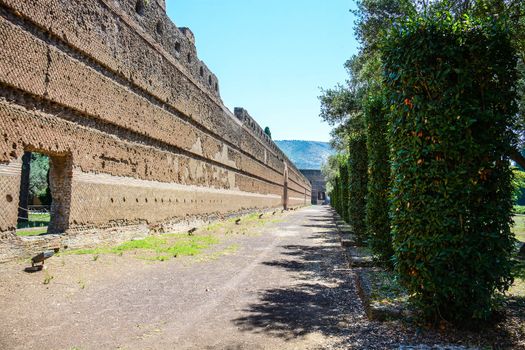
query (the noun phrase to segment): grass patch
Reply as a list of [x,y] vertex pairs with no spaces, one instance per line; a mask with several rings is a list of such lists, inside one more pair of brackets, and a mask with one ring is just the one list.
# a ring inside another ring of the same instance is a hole
[[16,232],[17,236],[35,236],[43,234],[46,234],[48,229],[46,225],[45,227],[30,229],[18,229]]
[[[93,255],[93,261],[97,260],[99,255],[104,254],[116,254],[121,256],[128,251],[137,251],[142,253],[139,258],[151,261],[165,261],[175,257],[184,256],[193,256],[198,255],[208,248],[219,243],[223,237],[235,234],[240,235],[256,236],[260,234],[259,228],[269,223],[281,222],[280,214],[265,213],[261,216],[261,212],[256,212],[240,217],[240,221],[236,223],[239,217],[234,217],[220,222],[216,222],[192,231],[192,234],[184,233],[166,234],[155,236],[149,236],[143,239],[128,241],[116,246],[101,246],[93,248],[72,250],[63,252],[62,254],[77,255],[83,255],[88,254]],[[221,256],[234,253],[239,247],[234,243],[223,250],[209,254],[204,259],[215,259]]]
[[408,299],[408,293],[399,283],[393,272],[384,270],[380,271],[374,271],[369,274],[371,293],[370,297],[371,301],[383,304],[405,303]]
[[28,221],[38,222],[49,223],[50,221],[50,213],[29,213],[28,217]]
[[[47,227],[50,221],[50,213],[29,213],[27,222],[21,222],[17,224],[17,236],[34,236],[43,234],[47,233]],[[37,229],[30,229],[32,228],[39,228]]]
[[521,205],[514,205],[514,214],[521,215],[525,215],[525,206]]
[[509,289],[508,294],[512,296],[521,297],[525,298],[525,261],[518,260],[513,270],[513,274],[515,278],[514,282],[511,288]]
[[525,243],[525,215],[515,215],[513,218],[514,222],[514,226],[513,224],[512,230],[518,240]]
[[163,261],[168,260],[173,257],[182,256],[192,256],[200,254],[204,250],[213,245],[219,243],[219,238],[211,235],[198,235],[190,236],[186,234],[168,234],[160,236],[149,236],[143,239],[130,241],[111,247],[105,246],[88,249],[80,249],[68,251],[62,254],[80,255],[91,254],[98,257],[101,254],[114,254],[121,255],[125,252],[130,251],[141,251],[145,253],[150,253],[151,255],[143,257],[146,260]]

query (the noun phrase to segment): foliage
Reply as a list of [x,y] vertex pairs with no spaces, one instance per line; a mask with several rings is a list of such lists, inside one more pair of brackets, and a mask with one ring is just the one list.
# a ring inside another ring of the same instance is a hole
[[32,152],[31,155],[30,171],[29,192],[31,196],[39,198],[43,204],[50,204],[51,202],[49,186],[48,182],[49,170],[49,157],[40,153]]
[[523,215],[525,215],[525,206],[521,205],[514,205],[514,214]]
[[363,46],[363,53],[367,54],[378,50],[378,44],[395,21],[405,18],[406,16],[415,14],[417,5],[417,1],[403,0],[356,0],[357,10],[352,11],[356,18],[355,25],[356,36]]
[[389,208],[390,169],[388,136],[386,102],[381,93],[370,96],[365,106],[365,110],[367,133],[368,173],[368,192],[366,206],[366,223],[368,243],[374,254],[380,258],[383,262],[390,262],[393,255],[392,241],[390,229]]
[[271,132],[269,127],[267,125],[264,129],[264,133],[268,136],[269,136],[271,140],[272,137]]
[[322,94],[319,98],[321,103],[321,111],[320,115],[322,119],[332,125],[344,122],[350,113],[356,109],[358,105],[356,99],[355,92],[341,85],[337,85],[334,89],[321,90]]
[[326,188],[327,193],[331,193],[335,188],[335,180],[339,175],[339,164],[348,156],[345,154],[338,153],[332,155],[328,157],[327,162],[322,166],[321,170],[323,175],[327,181]]
[[344,221],[350,222],[349,213],[349,176],[348,159],[343,159],[339,164],[340,192],[341,200],[341,212],[340,214]]
[[[514,209],[516,214],[513,218],[514,223],[512,227],[512,231],[518,241],[525,243],[525,216],[522,216],[525,212],[525,206],[521,206],[519,207],[515,206]],[[523,214],[521,215],[517,215],[519,214]]]
[[517,168],[512,168],[513,178],[512,177],[513,197],[513,201],[515,202],[521,197],[523,192],[525,188],[525,171],[523,171]]
[[341,206],[341,201],[340,188],[341,190],[339,175],[337,175],[333,180],[333,187],[332,191],[329,192],[329,196],[331,197],[331,204],[337,213],[341,215],[342,211]]
[[349,153],[348,157],[349,179],[349,221],[357,238],[362,241],[366,240],[366,212],[367,180],[368,177],[367,170],[368,165],[366,141],[366,135],[364,125],[364,121],[361,117],[361,124],[357,127],[357,122],[353,132],[349,136]]
[[395,266],[402,282],[412,295],[412,300],[428,319],[460,322],[466,319],[486,320],[492,313],[496,291],[506,291],[512,283],[510,255],[514,242],[510,229],[512,202],[511,172],[505,154],[514,142],[510,127],[517,110],[513,86],[516,80],[515,55],[509,41],[508,32],[498,20],[487,21],[475,20],[465,17],[459,22],[449,14],[443,13],[432,16],[422,16],[394,27],[383,44],[384,73],[391,113],[390,136],[392,151],[392,223]]

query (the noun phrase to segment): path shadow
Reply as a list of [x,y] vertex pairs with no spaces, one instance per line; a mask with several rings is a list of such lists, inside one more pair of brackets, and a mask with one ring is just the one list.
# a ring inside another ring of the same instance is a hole
[[258,301],[244,310],[249,315],[232,320],[241,330],[256,333],[265,333],[282,338],[289,339],[315,332],[330,336],[340,335],[344,327],[339,326],[346,314],[344,310],[347,305],[347,299],[355,295],[347,276],[338,270],[344,269],[347,265],[341,252],[337,231],[335,225],[326,223],[331,221],[330,216],[318,216],[326,220],[314,221],[310,220],[302,226],[312,232],[306,239],[305,244],[288,244],[280,246],[281,252],[281,259],[263,262],[264,265],[277,267],[293,272],[299,283],[287,288],[277,288],[265,290],[260,292]]
[[[364,312],[363,306],[358,296],[352,273],[342,253],[335,225],[326,224],[333,221],[330,211],[326,211],[327,215],[319,215],[320,221],[310,220],[304,225],[311,233],[298,244],[288,244],[280,246],[281,252],[279,259],[263,262],[264,265],[276,267],[291,272],[297,283],[285,288],[273,288],[259,291],[258,300],[244,309],[245,315],[231,321],[242,331],[278,337],[288,340],[314,333],[321,334],[333,340],[331,348],[380,349],[397,349],[402,344],[408,345],[429,344],[473,344],[477,346],[486,345],[496,349],[517,349],[517,338],[506,330],[498,327],[482,332],[469,332],[454,330],[442,332],[438,330],[422,329],[416,325],[400,321],[393,321],[382,323],[368,320]],[[509,320],[516,322],[523,320],[523,299],[515,297],[513,310],[518,310]]]
[[263,292],[258,303],[251,305],[248,310],[249,316],[236,319],[234,323],[244,331],[250,331],[256,333],[267,333],[271,335],[284,338],[288,340],[300,336],[315,332],[320,332],[326,335],[339,335],[343,332],[338,325],[342,318],[345,298],[343,294],[350,292],[343,284],[336,283],[332,286],[328,286],[322,283],[302,283],[291,288],[283,289],[270,289]]

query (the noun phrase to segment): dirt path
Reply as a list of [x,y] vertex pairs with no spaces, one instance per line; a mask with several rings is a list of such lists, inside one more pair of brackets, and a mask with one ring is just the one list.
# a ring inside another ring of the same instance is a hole
[[345,300],[356,296],[345,286],[346,282],[341,273],[324,273],[345,268],[343,260],[333,261],[334,255],[340,257],[338,243],[325,208],[315,207],[290,213],[282,222],[265,225],[260,235],[243,235],[232,240],[239,247],[235,253],[208,260],[174,259],[164,262],[147,263],[132,257],[109,255],[102,255],[94,262],[92,256],[63,256],[50,259],[46,274],[53,277],[47,285],[43,283],[45,273],[27,274],[20,271],[25,265],[20,262],[1,265],[0,288],[0,349],[109,349],[113,348],[146,349],[222,348],[229,349],[327,348],[338,341],[341,326],[345,323]]
[[44,273],[27,274],[20,270],[26,265],[20,262],[0,265],[0,349],[297,349],[392,349],[424,341],[428,344],[440,343],[440,335],[426,332],[424,336],[398,322],[377,323],[368,321],[356,292],[352,276],[342,252],[330,210],[325,207],[316,206],[285,214],[280,223],[268,223],[256,234],[235,235],[224,244],[239,247],[234,251],[205,259],[197,257],[172,259],[164,262],[145,262],[128,253],[121,256],[112,254],[102,255],[95,260],[92,255],[66,255],[50,259],[47,276],[52,278],[47,285],[43,283]]

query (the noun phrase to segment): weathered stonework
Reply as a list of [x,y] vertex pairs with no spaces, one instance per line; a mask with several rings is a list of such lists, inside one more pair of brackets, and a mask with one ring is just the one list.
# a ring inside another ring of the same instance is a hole
[[[115,242],[173,229],[239,212],[283,206],[305,205],[309,202],[310,184],[263,131],[244,109],[236,109],[234,115],[221,102],[218,79],[197,56],[193,33],[187,28],[178,28],[166,17],[164,0],[42,0],[36,1],[0,0],[0,132],[0,261],[31,254],[35,251],[58,245],[79,247],[102,242]],[[50,183],[53,196],[52,219],[49,232],[60,234],[33,238],[21,238],[15,235],[19,197],[22,157],[25,151],[41,152],[49,156],[51,161]]]
[[323,175],[321,170],[304,169],[300,169],[300,172],[310,181],[312,189],[311,190],[311,204],[325,204],[328,200],[326,192],[326,180],[324,175]]

